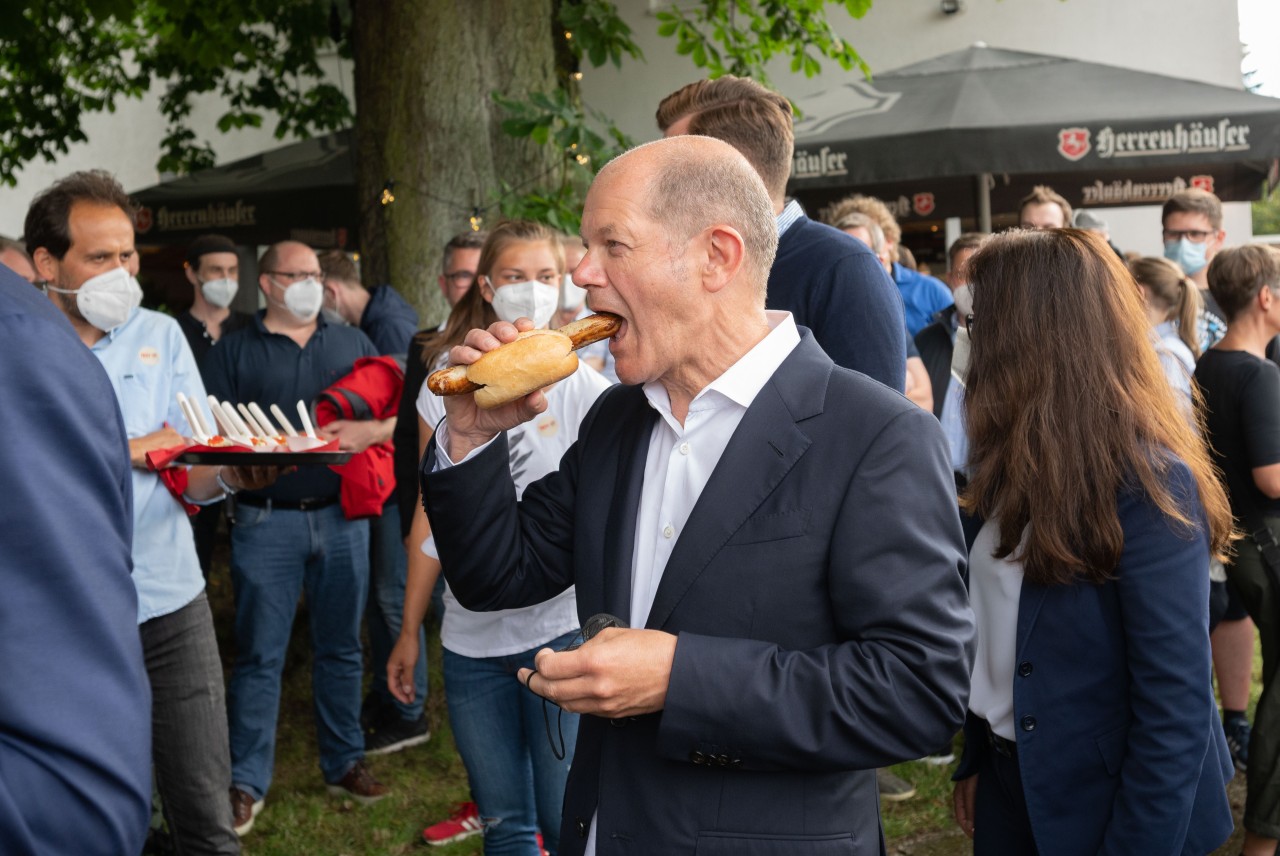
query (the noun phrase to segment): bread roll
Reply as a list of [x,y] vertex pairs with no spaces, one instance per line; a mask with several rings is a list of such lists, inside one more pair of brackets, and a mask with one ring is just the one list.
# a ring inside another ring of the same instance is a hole
[[482,387],[473,394],[476,402],[481,409],[490,409],[515,400],[571,375],[578,368],[578,359],[573,350],[571,338],[559,331],[538,329],[521,333],[515,341],[483,355],[467,369],[468,379]]

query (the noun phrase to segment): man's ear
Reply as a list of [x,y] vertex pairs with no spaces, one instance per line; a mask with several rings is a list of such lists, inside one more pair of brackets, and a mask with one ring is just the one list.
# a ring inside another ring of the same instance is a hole
[[745,261],[745,244],[740,232],[726,224],[718,224],[708,228],[704,235],[706,255],[703,270],[704,287],[711,292],[717,292],[728,284],[737,276]]
[[190,264],[184,264],[184,272],[189,283],[195,287],[199,287],[200,284],[194,269],[192,268]]
[[60,268],[60,261],[44,247],[37,247],[32,254],[32,258],[39,280],[43,282],[56,282]]

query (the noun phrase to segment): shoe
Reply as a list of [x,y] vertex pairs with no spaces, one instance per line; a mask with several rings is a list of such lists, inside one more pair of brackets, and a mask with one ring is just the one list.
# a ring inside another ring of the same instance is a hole
[[389,794],[390,789],[378,782],[368,769],[363,760],[359,760],[337,784],[328,784],[327,789],[331,795],[351,798],[363,805],[373,804]]
[[425,714],[415,721],[408,721],[397,716],[391,721],[387,722],[382,726],[365,732],[365,751],[367,755],[377,755],[394,753],[406,748],[426,742],[431,737]]
[[478,811],[477,805],[473,802],[465,802],[457,805],[450,817],[423,830],[422,837],[427,844],[433,846],[444,845],[483,833],[483,826]]
[[1247,771],[1247,761],[1251,732],[1251,725],[1246,718],[1240,717],[1224,722],[1223,727],[1227,743],[1233,763],[1238,771],[1243,772]]
[[916,788],[908,782],[884,769],[876,769],[876,780],[880,799],[884,801],[897,802],[908,800],[916,795]]
[[233,813],[233,828],[237,836],[241,837],[249,833],[253,827],[256,818],[264,808],[264,800],[255,801],[250,794],[238,788],[232,787],[230,791],[230,797]]
[[370,692],[365,697],[361,706],[360,721],[362,729],[366,735],[389,724],[393,721],[400,718],[398,709],[392,704],[376,693]]

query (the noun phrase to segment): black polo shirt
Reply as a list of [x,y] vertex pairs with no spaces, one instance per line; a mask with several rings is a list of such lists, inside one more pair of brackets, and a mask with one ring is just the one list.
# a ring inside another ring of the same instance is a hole
[[[175,317],[186,338],[201,372],[203,381],[204,367],[208,354],[216,343],[208,334],[205,324],[191,314],[189,310]],[[250,324],[253,316],[247,313],[232,311],[222,323],[219,341],[224,337]]]
[[[269,413],[271,404],[277,404],[300,432],[297,404],[301,399],[309,409],[319,393],[352,371],[356,358],[378,356],[377,349],[364,333],[353,327],[327,324],[322,317],[317,319],[317,328],[304,347],[299,347],[290,337],[268,331],[263,322],[264,309],[254,316],[251,324],[220,339],[218,346],[210,351],[204,367],[205,382],[208,392],[220,400],[241,403],[255,402]],[[340,477],[326,466],[307,465],[281,478],[270,487],[253,495],[284,501],[336,497],[340,489]]]

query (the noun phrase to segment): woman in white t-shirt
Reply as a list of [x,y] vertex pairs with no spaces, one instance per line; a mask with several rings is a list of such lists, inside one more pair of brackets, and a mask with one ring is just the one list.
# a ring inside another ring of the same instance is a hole
[[[464,609],[446,587],[442,631],[445,685],[451,725],[485,832],[485,855],[537,853],[535,837],[540,830],[548,853],[557,852],[564,789],[577,734],[577,717],[548,706],[516,681],[517,669],[532,666],[534,654],[543,647],[561,648],[570,643],[579,626],[573,588],[537,606],[482,613]],[[493,228],[481,251],[475,285],[456,305],[445,328],[423,352],[428,365],[444,365],[450,347],[460,343],[470,329],[528,316],[539,327],[547,327],[558,305],[565,258],[556,234],[540,224],[513,220]],[[518,496],[533,481],[556,468],[562,455],[576,439],[580,423],[609,382],[587,365],[546,391],[548,407],[539,417],[507,432],[512,474]],[[387,664],[388,687],[396,697],[411,694],[413,667],[419,655],[418,634],[440,568],[425,513],[419,501],[408,542],[422,547],[421,553],[411,548],[401,634]],[[423,385],[417,401],[421,454],[444,412],[443,402]],[[476,549],[484,549],[483,539],[477,539]]]

